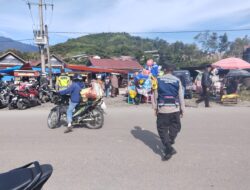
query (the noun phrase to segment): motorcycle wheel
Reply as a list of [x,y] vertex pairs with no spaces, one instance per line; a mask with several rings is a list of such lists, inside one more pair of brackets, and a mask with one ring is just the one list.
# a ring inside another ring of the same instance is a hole
[[13,107],[11,103],[8,104],[8,109],[10,110],[14,109],[14,105]]
[[42,99],[42,103],[44,103],[48,102],[48,97],[47,96],[43,96]]
[[40,97],[41,103],[46,103],[48,98],[46,98],[48,97],[43,95]]
[[18,101],[17,103],[17,107],[19,110],[23,110],[28,108],[28,107],[24,102]]
[[90,117],[94,120],[92,121],[88,121],[86,124],[86,126],[90,129],[97,129],[102,128],[102,127],[104,123],[104,116],[102,112],[98,109],[95,109],[90,112]]
[[6,105],[2,104],[1,100],[0,103],[0,108],[4,108],[5,106]]
[[52,110],[49,114],[47,121],[47,124],[50,129],[52,129],[57,128],[59,121],[59,116],[56,110]]

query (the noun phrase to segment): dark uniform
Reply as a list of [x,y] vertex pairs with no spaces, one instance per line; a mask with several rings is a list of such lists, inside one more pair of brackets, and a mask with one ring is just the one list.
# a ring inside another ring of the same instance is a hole
[[205,107],[209,107],[210,106],[209,104],[210,94],[209,90],[212,84],[211,75],[209,71],[207,69],[202,75],[201,83],[202,87],[202,93],[201,98],[196,101],[196,103],[199,103],[203,101],[205,102]]
[[174,149],[173,149],[172,145],[174,142],[177,135],[180,131],[181,127],[180,116],[180,112],[183,112],[184,108],[184,96],[181,83],[179,79],[171,74],[167,74],[157,79],[158,83],[158,89],[154,91],[154,98],[153,105],[157,112],[157,129],[162,142],[165,147],[165,154],[168,155],[172,153]]

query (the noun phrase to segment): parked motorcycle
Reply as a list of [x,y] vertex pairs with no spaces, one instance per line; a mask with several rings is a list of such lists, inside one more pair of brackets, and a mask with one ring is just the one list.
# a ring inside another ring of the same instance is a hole
[[34,84],[34,85],[16,88],[11,90],[11,94],[9,100],[9,109],[12,109],[17,108],[21,110],[27,109],[27,108],[35,106],[42,104],[41,103],[39,99],[39,92],[38,92],[36,84]]
[[[49,164],[40,165],[39,162],[35,161],[19,168],[14,169],[8,172],[0,174],[0,189],[3,190],[41,190],[45,184],[52,174],[53,170],[52,166]],[[35,165],[32,167],[30,166]]]
[[52,103],[56,103],[59,99],[60,98],[58,93],[55,89],[51,89],[50,92],[50,102]]
[[[71,124],[76,125],[85,126],[91,129],[98,129],[102,127],[104,123],[104,111],[101,107],[102,103],[103,105],[103,101],[102,99],[98,99],[94,101],[89,101],[85,103],[80,103],[75,109],[73,113],[73,123]],[[52,108],[49,114],[47,122],[48,123],[48,127],[52,129],[60,126],[62,121],[66,121],[66,113],[68,106],[69,100],[69,96],[59,96],[59,100],[55,102],[56,106]]]
[[17,91],[17,87],[13,85],[11,86],[10,87],[8,102],[8,106],[9,110],[14,109],[18,108],[17,107],[17,102],[20,97],[18,96]]
[[6,86],[1,86],[0,89],[0,108],[3,108],[8,106],[9,98],[9,88],[6,84]]
[[39,98],[43,104],[44,103],[51,101],[49,102],[53,103],[57,100],[54,98],[58,98],[56,97],[57,93],[54,89],[50,89],[49,87],[40,87],[39,90]]

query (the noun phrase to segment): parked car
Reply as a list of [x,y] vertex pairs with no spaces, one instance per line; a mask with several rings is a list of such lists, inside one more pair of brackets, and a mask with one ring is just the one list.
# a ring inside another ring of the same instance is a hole
[[193,95],[193,84],[191,76],[189,71],[187,70],[177,70],[173,72],[173,76],[174,75],[180,79],[184,88],[184,97],[188,99],[192,99]]

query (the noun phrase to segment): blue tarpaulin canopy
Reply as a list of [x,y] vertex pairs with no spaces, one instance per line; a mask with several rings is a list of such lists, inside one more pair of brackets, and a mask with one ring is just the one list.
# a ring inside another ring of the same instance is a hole
[[13,67],[0,70],[0,73],[10,73],[15,71],[16,70],[20,70],[22,66],[15,66]]
[[2,81],[9,81],[14,80],[14,76],[3,76],[2,79]]
[[65,68],[64,71],[67,72],[72,72],[72,70],[67,68]]
[[[55,74],[60,74],[61,73],[61,69],[57,68],[52,68],[52,73]],[[32,70],[41,72],[41,68],[39,67],[32,67]],[[49,68],[46,68],[45,72],[46,71],[48,74],[50,72]]]
[[[52,68],[52,73],[55,74],[60,74],[61,73],[61,69],[59,68]],[[32,70],[41,72],[41,68],[39,67],[32,67]],[[65,72],[70,72],[73,70],[65,68],[65,70],[64,68]],[[50,69],[48,68],[46,68],[46,72],[49,73],[50,71]]]

